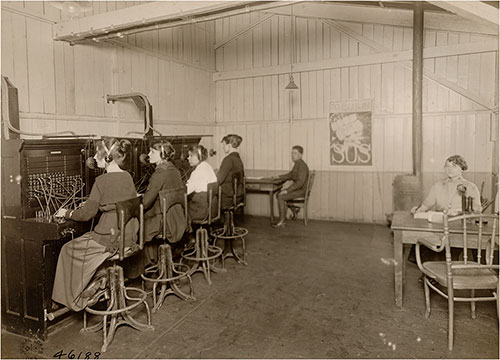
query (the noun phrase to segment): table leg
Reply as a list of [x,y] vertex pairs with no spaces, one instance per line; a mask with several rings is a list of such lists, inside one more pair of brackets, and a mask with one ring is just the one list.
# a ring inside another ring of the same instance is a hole
[[397,307],[402,308],[403,306],[403,253],[402,235],[402,231],[394,231],[394,240],[393,244],[394,250],[394,264],[395,286],[395,302]]
[[402,260],[403,268],[403,287],[405,286],[406,282],[406,267],[409,256],[410,253],[413,245],[409,244],[403,244],[403,256]]
[[271,223],[274,223],[274,193],[271,189],[271,191],[269,191],[270,201],[270,215]]

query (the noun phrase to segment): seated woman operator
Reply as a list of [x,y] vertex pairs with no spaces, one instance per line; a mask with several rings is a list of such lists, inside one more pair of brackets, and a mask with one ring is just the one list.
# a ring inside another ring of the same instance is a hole
[[[187,182],[187,192],[189,201],[188,206],[189,213],[191,220],[204,220],[208,214],[207,185],[217,181],[217,178],[211,165],[206,161],[208,158],[208,151],[203,145],[192,145],[189,150],[189,155],[188,159],[191,166],[195,167]],[[217,208],[217,203],[213,203],[213,215]]]
[[438,211],[448,211],[448,215],[454,216],[462,211],[462,194],[468,197],[471,196],[473,199],[473,212],[480,213],[482,209],[479,190],[475,184],[463,178],[463,173],[468,167],[464,158],[459,155],[453,155],[446,159],[444,167],[447,177],[435,183],[432,187],[427,197],[422,204],[411,209],[411,213],[424,212],[431,210]]
[[[133,180],[130,174],[120,168],[125,158],[130,142],[113,138],[106,138],[97,143],[94,158],[99,168],[105,169],[105,173],[96,178],[88,199],[81,207],[75,210],[60,209],[56,215],[77,221],[87,221],[93,218],[100,209],[103,213],[98,223],[93,230],[67,243],[63,246],[59,255],[52,296],[53,300],[75,311],[79,311],[85,308],[90,298],[96,293],[99,288],[103,288],[106,280],[105,271],[99,271],[93,284],[86,289],[94,275],[103,263],[117,252],[119,246],[118,241],[119,234],[115,203],[137,197]],[[127,224],[125,231],[125,246],[130,247],[137,242],[138,221],[134,219]]]
[[[149,162],[157,167],[152,175],[151,175],[147,189],[143,197],[143,202],[145,213],[144,217],[145,237],[144,236],[145,246],[142,252],[129,259],[125,274],[129,278],[135,278],[139,276],[143,273],[145,267],[151,263],[155,263],[157,259],[158,245],[153,239],[158,235],[162,233],[162,223],[163,219],[159,196],[159,192],[163,190],[176,189],[184,186],[179,171],[172,162],[175,154],[175,150],[171,143],[167,141],[161,141],[152,145],[148,154]],[[181,205],[176,205],[167,212],[167,237],[170,243],[176,243],[180,241],[186,230],[186,222]]]
[[[222,138],[221,142],[223,147],[224,152],[226,155],[223,160],[217,175],[217,179],[221,187],[222,196],[221,207],[223,209],[227,209],[233,205],[233,196],[234,192],[233,187],[233,178],[236,176],[244,177],[244,167],[238,151],[238,148],[242,141],[242,137],[235,134],[228,134]],[[241,201],[244,191],[242,182],[239,182],[237,190],[237,202]]]

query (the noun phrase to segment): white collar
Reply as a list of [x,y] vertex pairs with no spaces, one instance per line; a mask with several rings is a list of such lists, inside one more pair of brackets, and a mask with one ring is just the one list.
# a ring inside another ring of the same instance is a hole
[[114,161],[112,161],[108,166],[106,169],[106,172],[109,173],[119,172],[123,172],[124,170],[120,168],[118,164]]
[[464,180],[463,176],[458,176],[460,177],[452,178],[447,177],[446,180],[448,182],[455,182],[464,181]]

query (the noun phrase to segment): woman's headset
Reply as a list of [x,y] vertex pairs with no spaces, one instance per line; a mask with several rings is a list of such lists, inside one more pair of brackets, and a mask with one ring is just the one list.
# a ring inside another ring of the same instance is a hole
[[175,153],[175,149],[168,141],[165,145],[162,143],[160,143],[160,157],[164,160],[173,160]]
[[113,157],[112,153],[111,153],[116,146],[116,143],[115,143],[108,149],[103,139],[102,144],[102,145],[106,153],[106,154],[105,158],[104,158],[107,163],[109,163],[113,161]]
[[202,154],[202,146],[200,145],[195,145],[196,149],[197,150],[193,153],[195,153],[197,157],[200,162],[204,161]]

